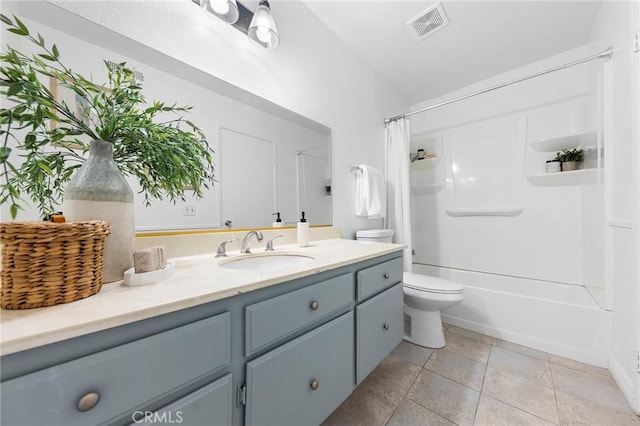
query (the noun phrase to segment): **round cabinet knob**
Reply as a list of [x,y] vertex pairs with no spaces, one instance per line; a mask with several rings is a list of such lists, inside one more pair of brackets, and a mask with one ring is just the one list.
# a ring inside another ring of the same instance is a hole
[[389,330],[390,326],[388,323],[384,323],[383,325],[383,329],[386,331],[387,330]]
[[78,400],[77,407],[78,411],[83,412],[89,411],[95,407],[98,403],[100,399],[100,394],[96,392],[89,392],[83,396]]
[[310,308],[313,310],[317,310],[319,307],[319,303],[316,301],[312,301],[310,305]]
[[384,279],[389,279],[390,277],[389,273],[385,272],[383,275]]
[[313,390],[317,390],[319,386],[319,384],[318,380],[314,379],[313,379],[310,384],[311,389]]

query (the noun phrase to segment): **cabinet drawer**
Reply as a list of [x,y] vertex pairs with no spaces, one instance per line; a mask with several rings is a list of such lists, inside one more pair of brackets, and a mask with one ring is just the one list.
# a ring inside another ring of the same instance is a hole
[[357,357],[357,382],[359,383],[402,341],[403,333],[403,288],[401,283],[393,287],[356,307],[357,339],[356,353]]
[[138,424],[169,425],[179,424],[183,426],[201,426],[205,425],[230,426],[232,422],[232,374],[228,375],[154,412],[139,411],[135,413],[134,422],[130,426]]
[[[1,387],[1,407],[3,424],[20,425],[52,424],[75,425],[84,425],[101,423],[127,412],[190,381],[227,366],[230,361],[230,313],[225,313],[158,334],[4,382]],[[80,400],[91,393],[99,394],[97,405],[83,412],[77,408]]]
[[252,361],[247,364],[247,404],[245,418],[245,425],[284,426],[292,425],[299,426],[320,424],[353,390],[354,365],[353,312],[350,312]]
[[391,286],[392,285],[402,281],[403,261],[401,257],[393,259],[357,272],[357,300],[362,301]]
[[353,275],[349,273],[324,281],[320,283],[251,305],[246,307],[245,312],[246,319],[245,354],[248,356],[286,336],[290,335],[296,331],[350,305],[353,300]]

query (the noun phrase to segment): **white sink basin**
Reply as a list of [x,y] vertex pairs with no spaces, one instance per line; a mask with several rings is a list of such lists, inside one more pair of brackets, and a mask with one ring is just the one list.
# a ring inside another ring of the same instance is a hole
[[302,265],[309,263],[316,259],[311,256],[295,253],[262,253],[260,254],[254,254],[242,255],[221,261],[219,264],[222,268],[241,270],[272,270]]

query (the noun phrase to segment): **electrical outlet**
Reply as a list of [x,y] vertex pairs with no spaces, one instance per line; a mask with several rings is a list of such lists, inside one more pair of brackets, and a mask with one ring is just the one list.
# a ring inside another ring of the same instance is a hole
[[195,205],[187,204],[183,206],[183,216],[196,216],[196,207]]

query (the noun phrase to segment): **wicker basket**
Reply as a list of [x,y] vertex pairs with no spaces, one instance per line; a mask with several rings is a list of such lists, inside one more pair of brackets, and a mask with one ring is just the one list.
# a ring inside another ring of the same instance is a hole
[[103,256],[105,239],[109,234],[109,224],[104,221],[91,221],[56,223],[44,222],[14,222],[0,223],[0,244],[2,244],[2,261],[0,299],[0,305],[6,309],[25,309],[42,307],[71,302],[96,294],[101,288],[103,281]]

